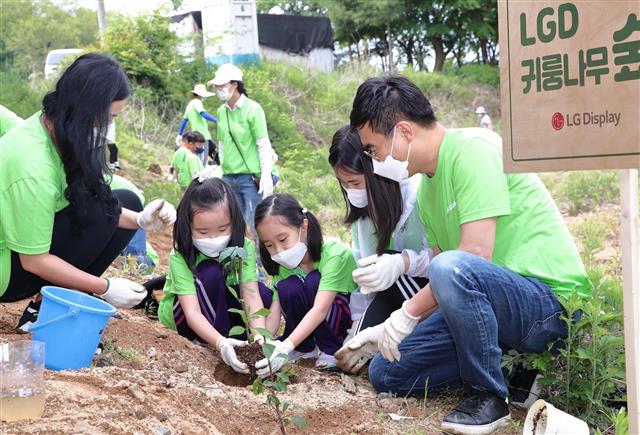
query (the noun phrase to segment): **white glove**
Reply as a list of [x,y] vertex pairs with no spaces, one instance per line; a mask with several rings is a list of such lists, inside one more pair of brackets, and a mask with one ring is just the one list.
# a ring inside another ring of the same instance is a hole
[[353,280],[359,285],[361,293],[366,294],[387,290],[405,271],[405,266],[402,254],[384,254],[380,256],[374,255],[358,260],[358,264],[359,268],[354,270],[352,273]]
[[[267,340],[266,343],[276,346],[270,358],[264,358],[255,364],[258,376],[263,377],[269,376],[271,373],[275,373],[281,369],[285,365],[288,360],[288,356],[294,348],[293,344],[288,338],[283,341],[275,340]],[[272,366],[270,371],[269,364]]]
[[270,172],[266,173],[262,172],[262,176],[260,178],[259,188],[258,193],[261,194],[263,199],[273,194],[274,187],[273,184],[273,180]]
[[96,295],[117,308],[130,308],[140,303],[147,295],[146,289],[141,285],[128,279],[122,278],[106,278],[107,282],[107,289],[104,294]]
[[176,148],[180,148],[182,144],[182,135],[178,134],[176,137],[175,142]]
[[352,374],[356,374],[378,351],[378,344],[380,336],[382,332],[383,323],[372,327],[367,328],[361,331],[354,337],[348,341],[335,353],[334,357],[336,358],[337,366],[344,371]]
[[172,225],[176,219],[176,211],[172,204],[162,199],[157,199],[152,201],[144,208],[142,212],[138,213],[137,220],[139,227],[147,231],[153,231],[160,230],[165,226]]
[[245,347],[249,342],[230,338],[220,337],[216,343],[216,347],[220,353],[222,360],[236,372],[244,374],[249,374],[249,369],[247,365],[239,360],[238,359],[235,351],[235,347]]
[[414,317],[407,312],[405,307],[408,301],[405,301],[400,309],[393,312],[387,320],[383,323],[383,327],[378,346],[384,358],[391,362],[398,360],[399,362],[401,356],[398,347],[402,340],[408,336],[415,328],[420,321],[420,317]]

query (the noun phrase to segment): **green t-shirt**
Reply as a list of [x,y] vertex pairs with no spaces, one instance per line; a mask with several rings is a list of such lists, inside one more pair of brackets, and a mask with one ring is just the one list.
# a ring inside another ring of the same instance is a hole
[[[224,175],[241,174],[261,174],[260,161],[257,144],[258,140],[268,138],[268,134],[265,115],[261,105],[243,95],[238,100],[233,110],[229,109],[225,103],[217,111],[218,124],[217,129],[217,137],[222,149],[221,165]],[[233,136],[235,144],[231,137],[230,130]]]
[[69,203],[63,195],[67,186],[64,168],[61,160],[49,135],[40,122],[40,111],[12,129],[0,139],[0,295],[5,293],[10,277],[11,263],[11,251],[32,255],[50,252],[55,213],[66,207]]
[[493,262],[523,276],[534,277],[544,282],[559,296],[568,297],[575,292],[584,297],[591,296],[591,285],[576,247],[560,213],[549,193],[535,174],[504,174],[502,165],[501,138],[490,130],[478,128],[448,130],[440,147],[436,172],[433,177],[423,176],[423,183],[418,193],[418,204],[430,246],[438,246],[444,251],[459,249],[461,224],[492,217],[497,217]]
[[[164,295],[159,305],[158,314],[160,322],[167,327],[176,331],[175,321],[173,315],[173,309],[176,295],[185,295],[196,294],[195,279],[193,274],[181,254],[180,254],[173,249],[169,256],[169,270],[164,289]],[[253,242],[247,238],[244,238],[244,247],[249,255],[243,262],[241,274],[242,283],[257,282],[256,256]],[[210,258],[198,251],[196,258],[196,266],[201,262]],[[227,277],[227,283],[230,284],[231,277]]]
[[205,140],[211,140],[211,135],[209,131],[206,119],[202,117],[201,112],[204,111],[204,107],[202,101],[197,98],[193,98],[188,104],[185,110],[184,116],[188,121],[191,127],[191,131],[196,131],[200,133],[204,136]]
[[175,152],[170,165],[178,172],[178,183],[182,188],[186,188],[192,180],[195,174],[203,169],[202,163],[199,157],[188,149],[184,147],[181,147]]
[[[352,273],[357,267],[357,265],[352,252],[347,245],[339,241],[327,241],[323,243],[320,261],[315,264],[314,270],[318,270],[321,276],[318,288],[318,291],[332,291],[347,294],[352,293],[357,287],[352,278]],[[273,277],[272,284],[274,288],[274,300],[277,300],[277,283],[282,280],[294,275],[304,278],[308,275],[304,270],[299,267],[292,269],[288,269],[283,266],[279,266],[278,274]]]
[[19,123],[23,121],[20,117],[10,110],[4,106],[0,105],[0,137],[2,136]]

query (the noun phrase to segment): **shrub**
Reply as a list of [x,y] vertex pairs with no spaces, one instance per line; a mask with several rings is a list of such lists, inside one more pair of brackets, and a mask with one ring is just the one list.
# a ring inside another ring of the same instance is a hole
[[572,215],[584,212],[593,211],[602,206],[608,204],[616,204],[619,200],[619,180],[617,171],[577,171],[567,174],[559,191],[560,199],[568,206],[568,212]]

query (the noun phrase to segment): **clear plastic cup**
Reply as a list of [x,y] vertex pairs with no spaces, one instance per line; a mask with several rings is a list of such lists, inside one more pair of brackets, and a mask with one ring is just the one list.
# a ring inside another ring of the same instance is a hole
[[45,342],[24,340],[5,343],[0,343],[0,421],[13,421],[32,418],[40,418],[43,414],[45,403],[45,393],[43,375],[45,358]]

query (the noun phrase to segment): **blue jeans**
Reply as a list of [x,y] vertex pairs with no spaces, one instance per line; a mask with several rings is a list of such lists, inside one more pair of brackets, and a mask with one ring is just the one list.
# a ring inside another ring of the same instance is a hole
[[388,391],[401,395],[424,393],[425,387],[430,391],[446,388],[455,388],[464,385],[491,392],[507,398],[508,392],[501,368],[502,349],[515,349],[522,352],[542,352],[550,342],[567,336],[566,322],[560,318],[566,313],[549,286],[534,278],[524,277],[480,257],[461,251],[448,251],[435,256],[429,267],[430,284],[439,307],[433,314],[419,324],[411,334],[399,345],[401,360],[392,363],[385,360],[379,352],[369,366],[369,379],[377,391]]
[[243,215],[247,223],[251,228],[255,236],[254,222],[253,220],[255,208],[262,199],[261,194],[258,194],[258,187],[253,180],[253,175],[249,174],[235,174],[231,175],[223,175],[222,179],[229,184],[236,195],[243,213]]

